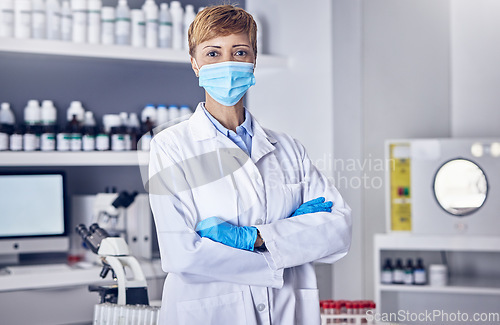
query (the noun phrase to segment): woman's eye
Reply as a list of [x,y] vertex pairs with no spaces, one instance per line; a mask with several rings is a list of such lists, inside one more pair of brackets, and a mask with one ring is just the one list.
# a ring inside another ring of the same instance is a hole
[[240,50],[236,52],[235,55],[238,56],[244,56],[248,53],[246,51]]
[[214,51],[210,51],[212,52],[208,52],[207,55],[208,56],[210,57],[214,57],[218,55],[218,53]]

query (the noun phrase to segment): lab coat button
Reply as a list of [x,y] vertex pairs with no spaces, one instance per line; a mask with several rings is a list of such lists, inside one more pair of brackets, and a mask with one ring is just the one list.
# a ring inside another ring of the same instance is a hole
[[257,306],[257,310],[260,312],[264,311],[266,309],[266,305],[262,304],[260,304]]
[[256,225],[260,225],[263,224],[263,220],[261,219],[257,219],[256,221]]

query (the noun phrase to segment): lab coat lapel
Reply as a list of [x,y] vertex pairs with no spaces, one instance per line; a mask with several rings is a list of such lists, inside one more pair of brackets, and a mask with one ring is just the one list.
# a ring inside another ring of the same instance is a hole
[[[189,120],[190,129],[194,139],[200,141],[216,138],[219,145],[223,147],[235,148],[239,148],[235,143],[228,138],[219,133],[203,111],[202,103],[199,103],[193,115]],[[274,144],[278,141],[264,130],[252,114],[252,126],[254,134],[252,141],[252,147],[251,158],[254,163],[256,163],[263,157],[275,149]]]
[[263,157],[269,153],[275,150],[274,144],[278,141],[264,130],[252,114],[252,123],[254,135],[252,139],[252,148],[251,157],[252,161],[256,164]]
[[199,103],[195,111],[189,120],[189,127],[194,140],[200,141],[217,137],[217,131],[212,123],[205,114],[203,110],[202,103]]

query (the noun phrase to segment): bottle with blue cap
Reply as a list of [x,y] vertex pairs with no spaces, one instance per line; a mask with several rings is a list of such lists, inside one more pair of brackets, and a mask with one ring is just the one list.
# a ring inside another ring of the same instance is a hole
[[189,106],[185,105],[182,105],[180,108],[180,115],[181,117],[185,117],[186,115],[190,115],[192,112]]
[[170,124],[177,123],[177,120],[180,116],[180,110],[178,106],[174,105],[170,105],[168,108],[168,120],[173,123]]
[[166,105],[158,105],[157,110],[157,123],[155,123],[159,126],[161,126],[166,123],[167,123],[169,119],[168,112]]

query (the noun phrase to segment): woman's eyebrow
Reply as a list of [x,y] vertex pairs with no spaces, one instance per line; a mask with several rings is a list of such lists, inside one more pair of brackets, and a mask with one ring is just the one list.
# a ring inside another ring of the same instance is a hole
[[209,45],[208,45],[204,47],[204,49],[209,47],[218,48],[219,48],[220,50],[221,46]]
[[244,44],[236,44],[238,45],[233,45],[233,48],[236,47],[242,46],[249,47],[251,46]]

